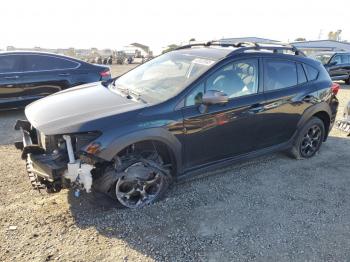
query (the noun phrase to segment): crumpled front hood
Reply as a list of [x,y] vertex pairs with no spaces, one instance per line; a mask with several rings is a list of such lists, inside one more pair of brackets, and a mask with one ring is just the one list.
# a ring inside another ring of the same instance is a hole
[[[27,118],[33,126],[45,134],[48,135],[100,130],[100,128],[95,120],[127,112],[145,107],[146,105],[140,102],[136,102],[120,95],[108,89],[99,82],[91,84],[83,85],[65,90],[39,100],[26,107],[25,112]],[[89,125],[90,122],[94,122],[94,125]]]

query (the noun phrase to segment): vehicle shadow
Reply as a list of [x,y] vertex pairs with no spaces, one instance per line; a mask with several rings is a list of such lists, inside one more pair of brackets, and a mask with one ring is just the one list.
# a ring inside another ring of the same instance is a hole
[[[310,257],[323,259],[326,254],[334,259],[341,258],[341,250],[334,249],[332,245],[325,245],[324,238],[330,243],[337,242],[339,248],[348,243],[349,239],[339,237],[339,230],[348,224],[346,217],[350,217],[350,202],[346,201],[350,196],[347,189],[350,185],[350,149],[350,138],[342,137],[329,137],[328,142],[324,144],[321,152],[314,158],[302,161],[293,160],[281,153],[274,154],[231,166],[182,183],[175,184],[168,192],[166,198],[159,202],[137,210],[127,209],[116,209],[113,202],[109,198],[96,194],[83,194],[77,199],[71,191],[68,196],[71,212],[78,227],[82,229],[94,227],[98,233],[109,238],[125,241],[129,247],[157,261],[220,261],[263,258],[273,257],[277,260],[298,260]],[[295,250],[301,250],[306,253],[299,253]]]
[[22,135],[20,131],[16,131],[14,130],[14,126],[16,122],[16,120],[21,119],[26,119],[23,108],[19,110],[16,110],[0,111],[0,145],[4,145],[13,144],[15,141],[22,140]]

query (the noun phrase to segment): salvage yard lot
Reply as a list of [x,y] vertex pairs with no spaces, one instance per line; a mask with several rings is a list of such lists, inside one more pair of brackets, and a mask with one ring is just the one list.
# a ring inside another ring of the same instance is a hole
[[[232,166],[173,186],[162,201],[139,210],[125,209],[121,210],[113,209],[108,201],[105,206],[98,205],[92,196],[76,198],[68,189],[53,195],[49,195],[32,190],[25,171],[24,163],[11,143],[21,135],[12,130],[15,119],[24,117],[22,111],[0,112],[0,261],[46,261],[55,259],[65,261],[228,261],[240,260],[279,261],[285,260],[294,261],[346,261],[350,259],[350,139],[337,130],[333,130],[317,156],[309,160],[297,161],[289,158],[281,153],[270,155]],[[338,116],[342,113],[346,101],[350,99],[350,87],[343,85],[339,95],[340,104]],[[133,67],[127,65],[112,67],[113,75],[117,75]]]

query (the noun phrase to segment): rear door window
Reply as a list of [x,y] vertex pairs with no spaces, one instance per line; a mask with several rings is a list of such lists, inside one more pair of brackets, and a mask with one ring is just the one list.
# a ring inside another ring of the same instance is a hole
[[4,55],[0,56],[0,74],[5,73],[13,73],[20,72],[21,70],[21,65],[20,60],[21,62],[21,56],[15,55]]
[[298,84],[301,84],[307,82],[307,79],[303,68],[301,64],[298,63],[297,66],[298,80]]
[[295,62],[283,60],[278,60],[266,59],[264,65],[264,91],[271,91],[278,90],[294,86],[298,84],[297,67]]
[[37,55],[26,55],[25,58],[26,61],[25,66],[25,71],[31,71],[29,72],[36,71],[45,71],[56,70],[73,69],[79,66],[79,63],[67,59],[52,57],[53,56]]

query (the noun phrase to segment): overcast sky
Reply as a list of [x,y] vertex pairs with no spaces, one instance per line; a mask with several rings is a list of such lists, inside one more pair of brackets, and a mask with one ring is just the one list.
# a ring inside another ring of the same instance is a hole
[[93,0],[0,0],[0,49],[10,45],[17,47],[32,47],[36,46],[53,48],[62,47],[88,48],[92,47],[103,48],[118,48],[132,42],[138,42],[148,45],[157,52],[169,44],[187,41],[191,38],[198,40],[218,39],[224,37],[237,37],[254,36],[284,41],[293,40],[298,37],[304,37],[309,40],[318,39],[321,31],[321,38],[326,38],[329,31],[343,30],[342,39],[350,41],[350,0],[317,1],[309,0],[278,1],[266,0],[259,1],[247,0],[213,0],[209,1],[181,0],[174,1],[162,0],[101,0],[97,1]]

